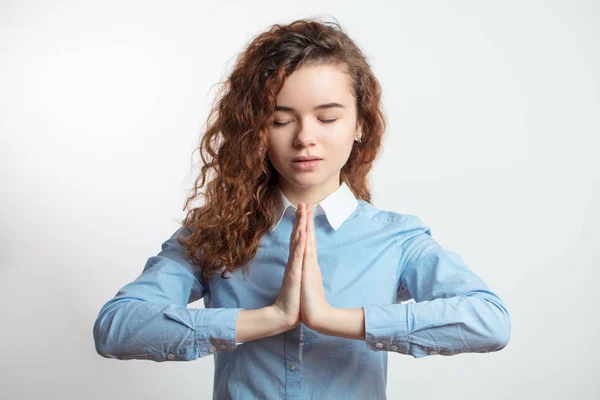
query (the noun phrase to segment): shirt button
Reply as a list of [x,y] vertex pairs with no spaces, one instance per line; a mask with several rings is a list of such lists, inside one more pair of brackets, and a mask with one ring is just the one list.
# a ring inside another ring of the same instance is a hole
[[296,371],[297,368],[295,363],[292,363],[290,367],[291,372],[292,371]]
[[381,349],[383,346],[383,344],[381,343],[376,343],[375,347],[379,349]]
[[212,345],[208,348],[208,351],[212,353],[216,351],[216,347]]
[[392,345],[391,348],[392,351],[397,351],[398,349],[399,348],[395,345]]
[[174,353],[168,353],[167,358],[170,360],[174,360],[176,357]]

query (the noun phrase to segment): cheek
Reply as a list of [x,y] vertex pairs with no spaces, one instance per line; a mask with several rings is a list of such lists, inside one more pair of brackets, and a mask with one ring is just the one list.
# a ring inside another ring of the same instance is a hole
[[276,141],[272,136],[268,136],[267,139],[267,147],[268,154],[272,156],[273,154],[277,152],[278,145]]
[[327,142],[327,146],[330,150],[328,152],[330,155],[332,160],[335,160],[341,165],[345,164],[352,150],[353,145],[355,137],[354,133],[349,130],[345,130],[344,132],[340,132],[338,136],[331,140]]
[[273,165],[277,166],[281,163],[279,161],[284,155],[284,151],[285,145],[280,141],[270,138],[267,143],[268,145],[267,153],[270,160]]
[[355,136],[353,131],[349,127],[345,127],[337,131],[332,135],[323,137],[323,141],[328,144],[326,145],[330,148],[336,149],[336,153],[345,153],[347,148],[351,149]]

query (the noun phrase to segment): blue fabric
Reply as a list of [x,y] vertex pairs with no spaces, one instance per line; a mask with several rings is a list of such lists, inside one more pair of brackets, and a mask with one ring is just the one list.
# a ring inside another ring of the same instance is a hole
[[[215,275],[208,283],[201,283],[198,272],[184,256],[185,250],[176,242],[176,237],[190,232],[180,227],[162,246],[162,251],[148,259],[141,275],[123,288],[102,307],[94,325],[94,336],[97,352],[105,357],[121,359],[146,359],[156,361],[187,361],[213,355],[215,365],[213,394],[215,399],[385,399],[388,353],[403,354],[418,358],[436,354],[448,356],[468,352],[493,352],[504,348],[509,341],[511,325],[510,316],[503,302],[465,263],[459,254],[442,248],[431,236],[431,230],[416,216],[380,210],[359,199],[350,214],[337,229],[332,229],[325,212],[314,216],[318,258],[327,299],[331,306],[341,308],[363,308],[365,316],[366,340],[355,340],[321,334],[301,324],[295,329],[273,336],[238,344],[234,335],[239,310],[260,308],[272,305],[279,293],[289,250],[289,240],[295,217],[295,209],[287,206],[276,228],[262,237],[257,254],[249,263],[249,271],[245,280],[240,270],[230,274],[228,280]],[[205,308],[187,308],[187,304],[203,298]]]

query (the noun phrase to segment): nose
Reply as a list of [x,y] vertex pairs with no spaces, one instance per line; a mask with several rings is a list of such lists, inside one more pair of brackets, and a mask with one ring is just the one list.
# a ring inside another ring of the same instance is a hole
[[308,121],[302,121],[295,136],[294,141],[294,145],[300,147],[306,147],[311,145],[315,143],[315,133],[317,128],[313,126]]

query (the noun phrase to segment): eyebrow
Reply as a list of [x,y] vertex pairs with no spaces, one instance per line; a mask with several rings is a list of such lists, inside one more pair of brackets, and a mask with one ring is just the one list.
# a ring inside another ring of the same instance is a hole
[[[313,110],[326,109],[338,107],[339,108],[344,108],[346,107],[341,104],[333,102],[329,103],[323,104],[317,106],[313,108]],[[284,106],[276,106],[275,111],[282,111],[295,112],[296,110],[290,107]]]

